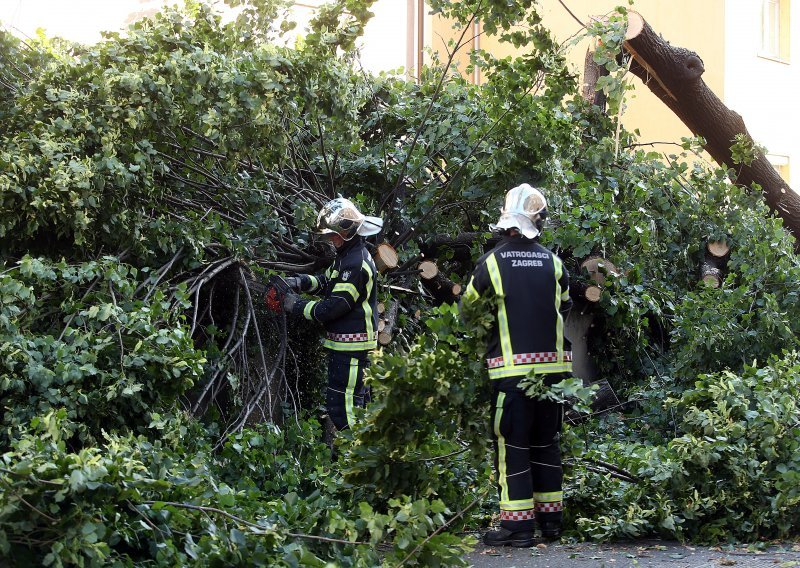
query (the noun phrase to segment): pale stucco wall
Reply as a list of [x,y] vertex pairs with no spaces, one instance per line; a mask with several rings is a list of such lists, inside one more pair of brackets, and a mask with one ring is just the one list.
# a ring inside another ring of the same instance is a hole
[[726,105],[742,115],[749,132],[757,142],[765,146],[770,154],[789,157],[789,184],[796,190],[800,190],[800,106],[797,101],[800,88],[800,1],[785,4],[791,7],[789,22],[790,53],[786,62],[760,57],[761,4],[760,0],[728,0],[726,15],[728,38],[726,45],[726,67],[729,71],[725,76]]
[[82,43],[93,43],[101,40],[101,31],[119,31],[133,21],[143,16],[152,15],[167,4],[177,4],[175,0],[0,0],[0,21],[5,27],[18,35],[34,37],[38,28],[43,28],[49,37],[55,36]]
[[[48,36],[56,36],[82,43],[93,43],[101,40],[101,31],[120,31],[136,19],[154,14],[164,6],[177,4],[179,0],[0,0],[0,22],[14,33],[23,36],[34,36],[37,28],[44,28]],[[373,9],[375,15],[370,21],[360,42],[362,49],[361,61],[365,69],[372,72],[395,70],[405,66],[407,62],[407,35],[409,19],[416,17],[408,0],[378,0]],[[316,8],[323,0],[303,0],[296,3],[293,16],[299,26],[285,38],[290,43],[298,36],[303,34]],[[221,0],[211,0],[228,19],[234,14]]]
[[[706,70],[703,79],[720,98],[724,98],[725,82],[725,0],[639,0],[631,7],[643,15],[650,25],[673,45],[687,48],[698,53],[703,60]],[[627,95],[622,122],[628,130],[639,130],[641,142],[679,142],[682,137],[692,135],[686,126],[635,77],[630,75],[634,90]],[[549,28],[558,41],[565,42],[582,28],[557,0],[540,0],[538,6],[545,26]],[[567,0],[566,4],[575,15],[583,21],[587,21],[593,16],[602,16],[620,5],[628,5],[622,0]],[[569,48],[567,58],[572,68],[581,76],[589,41],[584,41]],[[496,38],[483,36],[480,40],[481,47],[498,56],[513,54],[513,47],[498,42]],[[436,38],[453,37],[450,23],[432,17],[431,24]],[[677,147],[658,145],[655,150],[676,153]],[[440,39],[438,45],[434,39],[434,47],[438,48],[444,40]],[[464,53],[462,62],[468,57]]]

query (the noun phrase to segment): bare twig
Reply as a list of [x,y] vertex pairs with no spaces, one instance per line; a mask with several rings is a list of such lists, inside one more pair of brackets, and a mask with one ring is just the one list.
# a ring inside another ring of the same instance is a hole
[[569,14],[572,18],[584,28],[586,28],[586,26],[583,21],[578,18],[570,9],[564,2],[563,0],[558,0],[559,2],[562,6]]
[[[157,276],[151,287],[151,288],[145,296],[144,299],[146,301],[158,285],[161,280],[169,271],[177,260],[183,256],[183,247],[180,247],[170,261],[165,265],[160,268],[156,274]],[[140,284],[135,290],[134,295],[139,293],[149,280],[149,278]]]
[[15,495],[19,500],[31,509],[43,517],[55,524],[59,520],[45,513],[35,506],[33,505],[20,495]]
[[31,474],[25,474],[4,468],[0,466],[0,472],[4,473],[21,478],[28,479],[41,484],[61,488],[63,487],[63,484],[51,481],[38,478]]
[[[256,534],[280,534],[280,531],[274,527],[269,527],[252,522],[237,516],[225,510],[213,507],[193,505],[192,504],[166,501],[162,502],[154,501],[144,501],[143,504],[148,505],[152,505],[159,503],[160,505],[181,508],[202,512],[207,514],[210,513],[220,515],[247,527],[261,531]],[[292,538],[296,538],[348,545],[362,545],[371,546],[372,543],[360,541],[353,541],[300,533],[286,532],[284,534]]]
[[462,45],[462,41],[469,30],[473,27],[472,25],[482,8],[483,0],[481,0],[465,26],[452,53],[448,52],[448,60],[442,71],[429,103],[409,146],[406,151],[397,179],[392,190],[385,196],[380,205],[379,211],[383,211],[403,182],[405,172],[409,162],[420,136],[425,128],[427,120],[437,100],[444,82],[450,71],[451,66],[456,53]]

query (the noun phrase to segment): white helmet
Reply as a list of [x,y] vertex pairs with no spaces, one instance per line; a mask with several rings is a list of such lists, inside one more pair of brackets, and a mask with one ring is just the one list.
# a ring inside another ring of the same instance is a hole
[[547,203],[542,191],[524,183],[507,191],[504,206],[501,210],[501,215],[497,223],[489,226],[492,231],[512,229],[517,229],[521,234],[530,239],[536,238],[541,232],[544,221],[547,216]]
[[362,215],[352,202],[345,198],[339,197],[330,201],[323,207],[318,215],[316,225],[318,234],[337,234],[347,241],[351,240],[355,235],[368,236],[376,234],[382,229],[383,223],[381,218]]

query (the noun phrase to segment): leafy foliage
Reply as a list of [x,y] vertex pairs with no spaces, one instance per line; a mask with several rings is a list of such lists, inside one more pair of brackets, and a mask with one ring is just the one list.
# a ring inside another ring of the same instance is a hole
[[668,536],[690,537],[703,541],[737,540],[752,541],[761,538],[785,538],[792,535],[800,514],[796,467],[800,411],[797,404],[799,366],[797,352],[773,360],[764,368],[748,366],[739,374],[728,371],[700,376],[693,388],[664,401],[664,407],[672,409],[680,421],[674,426],[679,434],[665,444],[645,443],[621,443],[616,440],[603,440],[588,456],[612,458],[636,476],[639,482],[633,485],[602,478],[590,473],[575,488],[573,495],[577,502],[575,523],[579,533],[594,538],[634,537],[656,533]]
[[[798,346],[800,267],[792,241],[755,191],[730,184],[727,173],[695,160],[699,141],[685,140],[680,155],[647,154],[614,120],[578,97],[575,81],[531,2],[432,1],[431,8],[467,29],[473,19],[525,53],[501,60],[481,51],[470,55],[487,83],[471,86],[443,60],[424,70],[419,85],[391,75],[369,76],[357,69],[353,47],[370,15],[371,0],[338,0],[320,10],[307,33],[293,48],[280,45],[280,35],[292,28],[283,0],[228,0],[240,16],[228,24],[201,2],[165,12],[88,47],[43,39],[29,49],[7,34],[0,35],[0,125],[0,392],[3,402],[0,477],[0,553],[21,564],[80,565],[458,565],[471,542],[452,531],[487,521],[479,503],[492,500],[486,441],[486,385],[481,352],[492,309],[483,305],[465,326],[455,305],[426,308],[420,322],[402,312],[397,344],[377,354],[367,378],[375,398],[352,431],[340,433],[332,461],[315,414],[323,374],[314,328],[263,311],[257,282],[273,271],[309,272],[325,265],[329,253],[310,229],[319,203],[339,192],[383,216],[404,263],[418,256],[421,235],[480,231],[493,219],[506,187],[524,180],[547,186],[551,219],[542,240],[562,257],[574,281],[586,281],[579,264],[589,255],[603,255],[620,269],[607,275],[590,343],[602,376],[633,401],[622,411],[591,417],[566,431],[568,527],[576,536],[600,539],[658,534],[709,541],[790,536],[798,521]],[[625,12],[591,28],[605,46],[595,57],[612,72],[603,89],[622,104],[624,67],[617,63]],[[697,284],[705,242],[722,238],[732,247],[725,278],[719,290]],[[538,395],[585,400],[589,389],[570,380]],[[468,277],[470,263],[443,256],[439,266],[457,282]],[[411,287],[408,276],[388,274],[389,282]]]

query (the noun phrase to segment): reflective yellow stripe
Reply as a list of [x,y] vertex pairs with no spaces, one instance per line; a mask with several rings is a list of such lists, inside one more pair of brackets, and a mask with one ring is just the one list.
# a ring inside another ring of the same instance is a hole
[[347,423],[351,428],[355,425],[354,409],[354,393],[356,385],[358,373],[358,359],[354,358],[351,358],[350,363],[348,384],[345,393],[345,408]]
[[554,492],[544,492],[540,493],[534,492],[533,495],[533,499],[537,502],[542,503],[559,502],[563,500],[563,491],[556,491]]
[[304,307],[303,311],[303,315],[305,319],[312,320],[314,315],[312,314],[314,306],[319,302],[317,301],[309,301]]
[[347,283],[337,283],[333,288],[332,292],[346,292],[350,294],[354,301],[357,301],[358,297],[358,292],[354,284]]
[[376,348],[377,342],[375,339],[366,341],[352,342],[341,342],[328,339],[323,339],[323,347],[337,351],[359,351],[372,350]]
[[562,302],[568,300],[569,298],[569,291],[567,290],[561,294],[561,300]]
[[555,275],[555,300],[556,316],[557,320],[556,325],[556,351],[558,354],[558,361],[562,363],[564,359],[563,338],[563,334],[564,322],[563,317],[560,311],[561,299],[561,289],[560,282],[563,272],[563,268],[561,260],[553,254],[552,258],[554,263]]
[[499,505],[501,510],[510,511],[519,511],[533,509],[534,507],[534,499],[523,499],[525,500],[500,501]]
[[474,281],[474,275],[470,280],[466,288],[464,295],[464,299],[470,302],[475,300],[479,298],[479,294],[473,285]]
[[517,376],[524,377],[534,370],[536,374],[548,374],[566,372],[572,372],[572,362],[564,362],[562,363],[543,363],[520,365],[511,365],[490,369],[488,369],[488,374],[490,379],[499,379]]
[[319,286],[319,282],[317,278],[313,275],[309,275],[310,281],[311,281],[311,285],[309,289],[310,293],[316,291]]
[[505,502],[509,501],[508,487],[506,473],[507,473],[505,440],[500,431],[500,427],[503,411],[503,406],[505,397],[505,393],[501,391],[498,395],[495,407],[494,432],[497,439],[498,461],[498,484],[501,488],[500,501]]
[[498,328],[502,353],[503,356],[506,361],[513,361],[513,352],[511,342],[508,319],[506,310],[502,280],[495,255],[492,254],[487,258],[486,263],[497,300],[498,304]]
[[[362,303],[362,307],[365,314],[365,320],[366,332],[368,337],[373,337],[374,332],[373,325],[373,314],[370,302],[370,298],[372,290],[373,276],[372,270],[369,264],[364,260],[362,263],[362,268],[367,271],[368,278],[365,290],[365,297]],[[372,348],[376,347],[374,344]]]

